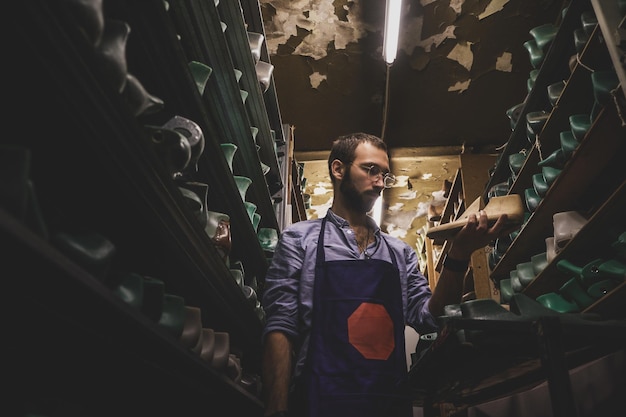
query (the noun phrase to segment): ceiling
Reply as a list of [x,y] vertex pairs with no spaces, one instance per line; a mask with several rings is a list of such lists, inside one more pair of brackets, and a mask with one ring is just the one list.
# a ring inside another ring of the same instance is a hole
[[397,60],[388,68],[382,57],[385,0],[260,0],[268,49],[274,69],[274,79],[283,123],[294,126],[295,152],[327,151],[336,136],[355,131],[362,131],[382,136],[390,148],[445,146],[459,147],[474,152],[489,152],[506,142],[510,133],[510,123],[504,111],[525,99],[527,79],[531,68],[528,52],[522,44],[531,38],[528,30],[545,23],[555,23],[563,0],[404,0]]

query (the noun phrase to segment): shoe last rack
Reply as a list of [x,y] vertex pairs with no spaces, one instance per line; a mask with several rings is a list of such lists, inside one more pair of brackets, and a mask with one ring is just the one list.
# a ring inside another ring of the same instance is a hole
[[[558,18],[559,28],[542,62],[534,84],[523,101],[522,110],[507,143],[492,168],[484,188],[479,192],[486,201],[493,186],[507,181],[511,174],[507,157],[524,149],[527,157],[508,192],[524,195],[524,190],[533,186],[532,176],[541,170],[538,163],[560,147],[559,132],[569,129],[569,115],[591,113],[594,100],[590,71],[615,70],[622,87],[614,91],[615,100],[605,105],[538,205],[494,268],[490,269],[486,253],[476,254],[494,292],[476,298],[498,298],[499,280],[509,277],[509,271],[535,254],[545,251],[545,239],[552,235],[554,213],[573,210],[586,214],[588,222],[563,249],[522,292],[532,298],[558,289],[571,277],[557,270],[556,263],[561,259],[574,259],[581,265],[601,257],[626,227],[626,172],[623,165],[626,160],[626,124],[624,120],[624,99],[626,72],[623,62],[624,51],[619,49],[616,34],[617,2],[609,0],[571,1],[566,11]],[[568,372],[575,367],[624,347],[621,330],[626,313],[626,283],[622,283],[583,311],[606,319],[589,326],[564,328],[544,317],[525,330],[497,320],[479,321],[461,318],[452,320],[429,350],[427,359],[410,371],[417,398],[423,401],[425,415],[462,415],[470,407],[529,388],[547,379],[553,414],[557,416],[577,415]],[[505,347],[490,353],[457,342],[456,331],[489,330]],[[573,40],[573,31],[581,25],[580,16],[583,11],[592,11],[599,22],[571,69],[569,60],[576,52]],[[526,114],[542,110],[549,111],[549,116],[535,142],[531,144],[527,137]],[[517,355],[514,346],[506,343],[510,332],[529,335],[527,340],[537,342],[532,354]],[[550,105],[546,87],[563,80],[565,85],[555,105]],[[459,197],[452,191],[442,219],[456,218],[451,207]],[[566,334],[589,346],[577,351],[563,341]],[[436,271],[437,257],[426,268]],[[454,188],[464,170],[462,166],[453,184]],[[468,273],[474,273],[474,255]],[[468,195],[464,195],[464,202],[474,201]],[[419,381],[429,381],[424,389]]]
[[[524,289],[524,293],[534,298],[548,292],[556,292],[571,277],[555,268],[559,259],[569,259],[584,264],[603,254],[626,226],[622,214],[626,206],[626,171],[622,168],[626,157],[626,127],[624,123],[624,92],[626,88],[622,81],[621,89],[616,89],[614,100],[610,100],[599,114],[582,140],[564,164],[561,172],[489,275],[497,287],[500,280],[509,277],[509,273],[517,264],[528,261],[532,255],[546,251],[545,239],[553,235],[553,214],[573,210],[586,214],[588,223],[541,273]],[[508,192],[524,195],[524,190],[533,187],[532,175],[542,171],[538,163],[560,148],[559,132],[569,130],[569,116],[576,114],[590,114],[594,101],[594,94],[591,81],[591,71],[614,70],[623,81],[625,68],[620,62],[611,59],[618,54],[614,41],[615,27],[608,27],[605,17],[617,15],[617,2],[593,1],[576,1],[571,3],[559,25],[559,29],[543,61],[533,88],[528,92],[522,112],[484,190],[484,197],[493,185],[506,181],[510,172],[506,162],[511,154],[525,148],[528,156]],[[623,301],[626,296],[626,285],[622,284],[588,308],[585,312],[602,312],[607,318],[624,317]],[[573,31],[580,26],[580,15],[585,11],[594,13],[599,21],[571,69],[567,65],[569,57],[577,52],[573,49]],[[526,113],[540,110],[548,110],[549,116],[535,142],[531,146],[526,136]],[[565,86],[554,107],[547,104],[547,86],[564,79]]]
[[[232,242],[230,261],[241,260],[247,275],[257,278],[260,296],[270,253],[262,249],[219,143],[231,142],[239,146],[233,162],[233,173],[253,179],[246,197],[256,205],[263,227],[282,229],[290,220],[288,202],[301,193],[291,189],[289,148],[294,148],[292,130],[282,122],[273,81],[264,93],[258,83],[245,31],[264,33],[258,1],[152,0],[148,1],[94,0],[91,4],[102,7],[105,21],[125,21],[130,27],[125,53],[128,69],[150,94],[161,99],[165,105],[156,113],[134,115],[94,55],[73,7],[91,2],[37,0],[17,3],[5,26],[10,36],[4,38],[5,49],[14,61],[6,77],[4,122],[13,128],[0,139],[3,146],[24,146],[31,154],[29,182],[35,187],[38,207],[47,233],[40,233],[0,206],[0,238],[2,242],[7,344],[6,377],[12,381],[6,406],[25,416],[34,404],[38,415],[205,415],[219,409],[231,415],[262,416],[262,400],[210,366],[151,321],[116,297],[102,282],[50,244],[48,237],[58,231],[92,230],[106,236],[116,247],[110,268],[131,271],[164,280],[167,292],[183,297],[188,305],[202,308],[202,326],[229,333],[231,350],[239,356],[244,372],[259,374],[262,322],[234,281],[227,265],[199,223],[144,131],[146,125],[161,126],[176,114],[200,125],[206,142],[192,180],[209,185],[207,209],[230,215]],[[188,63],[198,61],[213,68],[204,91],[198,89]],[[242,71],[241,83],[236,80],[234,68]],[[261,59],[269,62],[267,50],[262,48]],[[255,142],[250,126],[259,128]],[[267,174],[262,173],[261,162],[270,167]],[[244,103],[240,90],[248,91]]]

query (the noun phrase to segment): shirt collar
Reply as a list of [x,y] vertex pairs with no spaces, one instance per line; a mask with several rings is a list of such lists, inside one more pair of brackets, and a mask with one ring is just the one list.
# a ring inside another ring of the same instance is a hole
[[[329,208],[327,211],[327,219],[337,226],[337,227],[342,228],[350,227],[348,221],[336,214]],[[376,223],[372,217],[367,216],[367,221],[368,225],[375,234],[379,234],[380,228]]]

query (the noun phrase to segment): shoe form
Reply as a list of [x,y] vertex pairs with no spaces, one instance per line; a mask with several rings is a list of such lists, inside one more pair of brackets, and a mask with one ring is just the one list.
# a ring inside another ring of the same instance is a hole
[[508,249],[512,241],[508,235],[507,235],[497,238],[494,245],[494,251],[500,255],[504,255]]
[[575,137],[576,141],[580,143],[584,138],[591,126],[589,114],[577,114],[569,116],[569,121],[570,129]]
[[492,198],[494,197],[507,195],[510,189],[510,185],[509,185],[508,181],[506,181],[494,185],[491,187],[487,194],[487,202]]
[[263,61],[258,61],[255,66],[256,75],[262,90],[265,93],[269,88],[274,68],[272,64],[267,63]]
[[209,187],[208,184],[199,182],[188,182],[180,183],[179,188],[188,206],[194,214],[200,225],[204,229],[207,224],[207,204]]
[[[509,304],[510,311],[514,314],[524,317],[528,320],[534,321],[542,317],[558,317],[560,321],[565,323],[578,322],[596,322],[601,320],[601,316],[597,314],[593,313],[563,314],[553,309],[547,307],[542,303],[522,293],[513,295]],[[551,294],[557,294],[558,298],[550,296],[546,297],[551,301],[557,302],[564,299],[556,293]]]
[[189,349],[198,354],[201,352],[202,344],[201,335],[202,337],[202,331],[201,308],[185,305],[184,307],[185,315],[183,329],[179,338],[179,342],[188,349]]
[[524,194],[526,207],[530,213],[534,212],[540,203],[541,202],[541,198],[537,193],[534,188],[528,188],[524,190]]
[[278,242],[278,233],[276,229],[272,228],[267,228],[263,227],[258,229],[258,239],[261,246],[265,251],[272,252],[274,251]]
[[182,334],[184,326],[186,313],[185,308],[185,301],[183,297],[177,295],[166,293],[163,298],[163,308],[162,313],[158,321],[158,325],[173,337],[178,340]]
[[574,41],[575,49],[578,55],[580,55],[583,51],[585,47],[589,40],[589,36],[585,31],[583,28],[576,28],[573,33],[574,37]]
[[213,357],[215,346],[215,334],[213,329],[209,328],[202,328],[202,345],[200,353],[200,357],[206,362],[211,363]]
[[523,262],[516,265],[517,275],[521,283],[524,288],[530,284],[534,279],[536,275],[534,271],[532,262],[528,261],[527,262]]
[[511,279],[509,278],[504,278],[506,279],[501,279],[499,282],[500,298],[500,303],[502,304],[508,304],[511,298],[514,293],[512,286]]
[[527,155],[525,150],[510,154],[508,158],[509,166],[510,170],[513,175],[517,175],[520,171],[526,160]]
[[548,265],[547,252],[542,252],[531,256],[531,260],[533,272],[535,276],[539,275],[545,268]]
[[566,211],[553,214],[553,222],[555,246],[556,253],[558,254],[567,244],[582,228],[587,223],[587,219],[578,212],[574,211]]
[[558,148],[547,157],[538,162],[537,165],[542,168],[547,166],[562,170],[564,166],[568,159],[563,152],[562,148]]
[[213,356],[211,362],[211,366],[217,370],[221,371],[225,370],[228,364],[229,357],[230,351],[230,337],[229,333],[225,332],[214,332],[215,344]]
[[554,107],[557,103],[566,85],[565,81],[562,80],[555,83],[551,84],[547,87],[547,91],[548,97],[550,104]]
[[65,2],[70,8],[70,10],[76,19],[76,22],[81,31],[85,36],[92,46],[97,47],[100,43],[103,35],[104,27],[104,17],[102,5],[102,0],[70,0]]
[[569,301],[559,294],[554,292],[548,292],[537,297],[536,299],[540,304],[549,309],[559,313],[576,313],[580,312],[580,309],[576,303]]
[[117,250],[114,244],[104,236],[95,232],[71,232],[66,231],[57,233],[51,238],[51,242],[57,249],[100,281],[104,282],[109,271]]
[[533,39],[523,43],[523,46],[527,51],[529,55],[531,65],[535,69],[539,69],[542,63],[545,56],[543,50],[537,46],[537,42]]
[[257,232],[258,230],[261,218],[261,216],[259,213],[255,212],[253,215],[252,223],[254,231]]
[[570,158],[578,146],[579,144],[571,130],[567,130],[560,133],[560,142],[562,151],[565,158],[568,159]]
[[188,165],[191,159],[191,147],[187,138],[180,132],[162,127],[149,125],[145,125],[144,129],[149,136],[150,142],[170,177],[174,179],[181,177],[183,172]]
[[517,293],[522,292],[522,291],[524,287],[521,282],[519,278],[517,270],[511,270],[509,274],[512,292]]
[[230,353],[228,359],[226,368],[224,371],[225,375],[232,381],[237,384],[241,381],[242,371],[240,359],[237,355]]
[[595,121],[602,109],[611,101],[612,93],[619,85],[619,80],[615,71],[613,70],[604,70],[602,71],[594,71],[591,75],[593,89],[594,99],[595,100],[591,111],[590,118],[591,122]]
[[233,168],[232,163],[233,165],[234,156],[238,148],[234,143],[220,143],[220,146],[226,160],[231,173],[233,172]]
[[528,80],[527,81],[527,92],[530,93],[534,87],[539,71],[538,69],[534,69],[530,71]]
[[577,277],[572,277],[559,288],[559,293],[568,299],[574,301],[577,305],[581,311],[585,309],[594,303],[595,299],[590,296],[583,287]]
[[556,35],[559,27],[550,23],[548,23],[532,28],[529,32],[533,37],[538,48],[546,52],[548,47]]
[[536,173],[538,174],[533,174],[532,179],[533,188],[534,188],[536,194],[541,198],[543,198],[546,194],[549,188],[549,186],[546,182],[544,176],[540,173]]
[[566,259],[562,259],[557,262],[557,269],[563,272],[568,273],[580,279],[584,286],[589,286],[604,279],[612,279],[622,283],[626,277],[626,264],[623,263],[616,259],[609,259],[600,258],[592,260],[582,267],[576,265]]
[[249,304],[253,309],[255,307],[258,300],[258,296],[255,289],[248,285],[243,284],[242,291],[244,294],[244,296]]
[[519,228],[515,229],[514,231],[509,234],[509,238],[513,241],[516,239],[520,231],[530,218],[532,214],[530,212],[526,211],[525,211],[523,216],[523,220]]
[[255,144],[256,144],[258,132],[260,130],[257,127],[253,126],[249,129],[251,129],[251,132],[252,138]]
[[527,113],[526,117],[527,129],[527,138],[531,143],[535,143],[535,138],[540,134],[545,124],[549,118],[551,113],[542,110],[540,111],[535,111]]
[[121,271],[114,271],[108,275],[105,281],[105,285],[111,289],[123,302],[138,310],[142,309],[144,298],[144,280],[142,276],[136,273]]
[[513,106],[506,110],[506,114],[510,121],[511,130],[513,130],[518,121],[521,114],[525,105],[525,102],[521,102]]
[[615,280],[608,279],[604,279],[595,283],[591,285],[587,288],[587,293],[596,300],[601,298],[612,290],[619,285]]
[[107,19],[104,24],[104,29],[102,35],[101,40],[96,48],[96,56],[104,73],[115,89],[119,94],[123,91],[127,82],[127,69],[126,48],[127,42],[131,29],[128,23],[119,20]]
[[253,223],[253,217],[255,213],[257,208],[256,204],[255,204],[251,202],[245,201],[244,204],[245,207],[251,223],[252,221]]
[[128,105],[131,112],[134,116],[147,115],[153,114],[163,109],[164,103],[161,99],[149,93],[138,79],[132,74],[128,73],[126,76],[126,82],[123,90],[121,94],[123,99]]
[[552,236],[545,239],[546,247],[546,259],[548,263],[551,263],[554,258],[556,257],[557,253],[556,253],[554,237]]
[[246,101],[249,95],[248,91],[241,89],[240,90],[240,94],[242,102],[245,104]]
[[552,184],[561,172],[562,170],[554,167],[548,166],[544,166],[541,168],[541,172],[546,184],[547,184],[549,188]]
[[242,201],[246,201],[246,195],[247,191],[252,183],[252,180],[249,178],[244,176],[234,175],[233,177],[237,186]]
[[467,220],[471,214],[476,214],[482,209],[486,212],[489,224],[491,227],[502,214],[508,214],[506,225],[512,227],[517,225],[521,225],[524,219],[524,207],[521,198],[518,194],[511,194],[500,197],[494,197],[490,199],[486,206],[482,207],[482,201],[481,197],[477,198],[464,212],[457,220],[430,228],[427,232],[427,236],[433,239],[442,239],[446,240],[451,239],[456,235],[467,222]]
[[248,41],[252,56],[255,64],[259,62],[261,55],[262,46],[264,41],[264,35],[259,33],[253,32],[247,32]]
[[585,11],[581,13],[580,18],[583,30],[590,37],[598,23],[597,17],[593,11]]
[[181,116],[176,115],[164,124],[163,128],[174,130],[184,135],[189,143],[191,150],[190,160],[185,169],[186,172],[194,173],[198,171],[198,162],[204,150],[205,144],[205,139],[201,127],[196,122]]
[[235,269],[231,268],[230,273],[234,281],[237,285],[238,287],[243,288],[244,284],[244,276],[243,272],[239,269]]
[[197,61],[190,61],[188,65],[194,79],[199,92],[201,96],[203,95],[207,84],[210,77],[212,75],[213,69],[207,65]]

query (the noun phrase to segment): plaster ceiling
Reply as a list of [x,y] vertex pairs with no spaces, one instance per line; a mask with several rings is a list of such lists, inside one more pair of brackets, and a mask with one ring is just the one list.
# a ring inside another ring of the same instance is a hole
[[268,49],[274,69],[274,79],[283,122],[294,126],[295,150],[300,152],[328,150],[333,139],[341,134],[362,131],[382,136],[390,148],[444,146],[461,146],[473,152],[485,152],[504,144],[510,133],[510,125],[505,110],[524,100],[527,80],[531,69],[528,53],[522,44],[530,38],[529,29],[544,23],[555,22],[562,0],[404,0],[397,60],[389,68],[382,58],[385,0],[260,0]]

